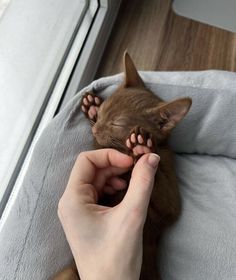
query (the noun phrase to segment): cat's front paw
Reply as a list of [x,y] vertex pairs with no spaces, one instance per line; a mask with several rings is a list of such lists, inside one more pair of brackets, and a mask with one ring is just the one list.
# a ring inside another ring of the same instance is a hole
[[83,97],[82,100],[81,108],[84,113],[88,119],[89,118],[92,122],[96,122],[97,118],[97,115],[98,109],[102,102],[102,99],[94,94],[93,92],[86,92]]
[[149,153],[154,151],[154,145],[152,135],[142,128],[137,126],[131,130],[130,134],[126,141],[126,146],[131,152],[135,157],[138,157],[142,155],[142,154]]

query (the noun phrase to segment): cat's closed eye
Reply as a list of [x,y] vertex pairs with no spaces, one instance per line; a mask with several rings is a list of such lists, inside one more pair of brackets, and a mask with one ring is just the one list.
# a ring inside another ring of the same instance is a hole
[[118,123],[114,122],[112,123],[111,124],[111,125],[117,127],[122,127],[120,128],[125,127],[125,125],[121,123],[116,122]]
[[127,119],[123,117],[120,117],[116,119],[111,122],[111,125],[115,127],[120,127],[122,128],[127,127]]

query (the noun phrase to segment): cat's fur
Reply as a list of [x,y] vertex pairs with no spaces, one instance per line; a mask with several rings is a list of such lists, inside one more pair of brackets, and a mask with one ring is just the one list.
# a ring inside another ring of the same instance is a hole
[[[138,145],[145,145],[149,151],[156,152],[161,158],[155,179],[155,183],[151,197],[146,222],[144,227],[143,244],[143,261],[140,279],[145,280],[152,280],[160,279],[156,265],[159,238],[164,229],[175,222],[180,214],[181,208],[180,196],[178,190],[175,172],[173,154],[167,143],[167,139],[171,131],[176,125],[187,113],[191,106],[191,98],[184,98],[169,102],[165,102],[146,88],[133,63],[126,51],[124,58],[125,75],[123,84],[108,98],[102,102],[100,98],[90,104],[88,99],[82,108],[92,123],[92,130],[95,137],[97,148],[111,147],[128,154],[136,158],[141,155],[134,155],[134,147]],[[119,202],[125,194],[124,190],[117,195],[108,197],[106,204],[113,205]],[[67,278],[58,276],[57,280],[68,279],[77,279],[73,270]],[[127,146],[127,139],[131,139],[133,133],[136,137],[136,141],[130,141],[133,147]],[[96,111],[94,111],[93,116],[89,116],[88,111],[91,106],[95,106]],[[138,135],[141,135],[143,139],[142,144],[138,143]],[[151,139],[152,145],[147,147],[147,140]],[[94,93],[88,93],[95,98]]]

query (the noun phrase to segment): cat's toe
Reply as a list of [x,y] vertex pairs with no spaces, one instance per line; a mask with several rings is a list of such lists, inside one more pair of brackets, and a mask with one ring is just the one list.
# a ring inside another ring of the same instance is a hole
[[102,102],[101,98],[98,98],[97,95],[94,99],[96,105],[100,106]]
[[153,146],[152,140],[149,138],[147,141],[147,147],[152,148]]
[[152,151],[147,147],[142,145],[138,145],[134,147],[133,149],[133,153],[136,157],[137,156],[144,154],[149,153]]
[[83,105],[82,104],[81,108],[84,113],[88,112],[87,111],[86,107]]
[[92,103],[93,103],[94,100],[94,96],[90,94],[88,94],[87,97],[88,101]]
[[137,139],[135,133],[132,133],[130,137],[130,139],[131,143],[136,144],[137,143]]
[[126,144],[127,148],[131,149],[132,147],[131,140],[129,138],[126,140]]
[[143,139],[142,135],[139,134],[137,138],[139,144],[143,144],[144,143],[144,139]]
[[89,104],[88,96],[85,96],[83,99],[83,104],[84,106],[88,106]]
[[92,105],[89,109],[88,111],[88,115],[90,119],[94,119],[97,115],[97,107]]

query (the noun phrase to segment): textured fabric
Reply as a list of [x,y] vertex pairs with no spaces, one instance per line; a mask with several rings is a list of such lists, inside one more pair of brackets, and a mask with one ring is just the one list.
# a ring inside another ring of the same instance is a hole
[[[236,153],[236,74],[228,72],[216,71],[198,72],[140,72],[147,86],[162,98],[166,100],[171,100],[179,97],[190,96],[193,100],[193,105],[188,115],[176,128],[173,132],[170,143],[176,154],[176,166],[183,203],[183,212],[178,222],[168,230],[163,238],[158,260],[164,280],[199,280],[206,279],[213,280],[236,280],[236,213],[236,167],[235,163]],[[2,226],[0,234],[0,280],[39,280],[46,279],[71,261],[71,254],[57,216],[57,207],[58,201],[64,190],[72,167],[78,153],[92,148],[92,137],[89,123],[80,111],[79,103],[84,90],[93,88],[103,97],[109,96],[122,81],[122,74],[110,77],[99,79],[77,94],[64,110],[56,116],[44,131],[36,146],[26,175],[21,188],[19,192],[11,196],[11,208],[5,222]]]
[[176,225],[166,232],[161,244],[160,258],[163,280],[191,280],[236,280],[236,214],[236,164],[234,159],[219,156],[185,155],[178,155],[176,158],[176,163],[181,193],[183,200],[183,209],[181,218]]

